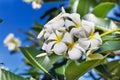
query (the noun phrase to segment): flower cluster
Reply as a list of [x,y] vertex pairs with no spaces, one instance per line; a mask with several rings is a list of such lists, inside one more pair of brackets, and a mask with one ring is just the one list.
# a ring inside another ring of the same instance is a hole
[[35,9],[40,9],[41,7],[42,0],[24,0],[24,2],[29,3],[33,2],[32,3],[32,8]]
[[5,38],[4,43],[8,48],[10,51],[14,51],[18,50],[18,46],[19,47],[21,43],[19,39],[14,37],[14,34],[11,33]]
[[101,37],[100,36],[98,32],[95,32],[95,27],[94,23],[83,20],[80,19],[80,15],[78,13],[74,13],[70,14],[71,13],[66,13],[64,9],[62,7],[62,12],[57,16],[51,20],[46,24],[44,26],[43,30],[39,33],[38,38],[39,39],[43,40],[43,44],[42,49],[46,51],[48,53],[54,53],[58,55],[64,55],[73,60],[79,59],[83,53],[87,56],[89,55],[99,48],[99,47],[102,43]]

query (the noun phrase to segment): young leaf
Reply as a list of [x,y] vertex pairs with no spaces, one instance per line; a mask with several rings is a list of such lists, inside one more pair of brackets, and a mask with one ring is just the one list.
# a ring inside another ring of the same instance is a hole
[[16,75],[13,73],[9,71],[7,71],[3,69],[0,68],[0,80],[30,80],[25,78],[24,78],[20,76]]
[[73,61],[70,62],[67,66],[65,70],[65,73],[67,80],[76,80],[84,74],[93,68],[99,65],[104,62],[104,59],[95,59],[97,60],[93,60],[85,61],[83,62],[78,65]]
[[104,2],[106,3],[102,3],[95,7],[93,11],[91,12],[94,14],[98,17],[105,18],[107,13],[109,12],[107,11],[109,11],[114,7],[115,3],[109,2]]

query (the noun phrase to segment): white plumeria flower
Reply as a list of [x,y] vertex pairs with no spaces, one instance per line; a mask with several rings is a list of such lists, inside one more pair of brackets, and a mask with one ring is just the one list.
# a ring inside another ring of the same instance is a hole
[[21,43],[19,39],[14,37],[14,34],[11,33],[5,38],[4,43],[8,48],[10,51],[16,51],[20,45]]
[[36,0],[32,2],[32,8],[35,9],[40,9],[41,7],[41,1],[40,0]]
[[86,50],[87,50],[86,55],[87,56],[99,48],[99,47],[102,43],[101,37],[100,36],[98,32],[94,33],[94,29],[88,34],[85,35],[87,36],[80,38],[79,37],[79,41],[78,39],[80,45]]
[[62,40],[66,37],[63,38],[63,33],[60,33],[60,32],[56,30],[54,33],[52,33],[46,41],[47,42],[43,44],[42,48],[44,51],[45,49],[47,53],[51,53],[49,52],[54,51],[54,53],[59,54],[57,55],[61,55],[65,53],[67,49],[67,47],[64,41],[66,40]]
[[69,44],[68,47],[68,55],[70,59],[75,60],[79,59],[84,51],[84,49],[77,43],[71,43],[73,44]]
[[51,20],[46,24],[44,26],[43,30],[39,33],[37,38],[40,39],[43,37],[45,39],[47,39],[53,31],[57,30],[65,32],[65,30],[64,23],[65,25],[64,18],[61,16],[64,14],[66,14],[63,8],[62,7],[62,12],[57,16]]

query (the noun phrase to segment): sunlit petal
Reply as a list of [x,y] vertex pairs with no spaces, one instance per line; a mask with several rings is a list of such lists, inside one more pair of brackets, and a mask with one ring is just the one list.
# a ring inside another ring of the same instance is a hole
[[73,39],[71,35],[69,34],[71,33],[66,32],[63,37],[62,41],[68,43],[72,43],[73,41]]
[[14,43],[10,43],[6,45],[8,45],[8,50],[12,51],[16,49],[16,45]]
[[47,45],[46,50],[47,53],[50,53],[52,49],[54,44],[55,44],[55,41],[51,41],[53,42],[49,42]]
[[89,42],[88,38],[82,38],[78,40],[79,45],[86,50],[87,50],[90,45],[90,40]]
[[42,38],[43,34],[44,36],[45,30],[44,29],[38,34],[37,38],[39,39]]
[[85,31],[86,31],[88,35],[92,33],[94,33],[95,27],[93,26],[95,26],[93,22],[89,22],[89,21],[82,20],[83,27]]
[[60,55],[64,54],[66,52],[67,48],[67,46],[62,42],[55,44],[53,50],[55,53],[55,54]]
[[80,50],[76,48],[72,48],[74,49],[68,51],[69,58],[73,60],[76,60],[80,58],[82,54]]
[[78,28],[72,28],[72,30],[70,32],[71,35],[73,35],[78,38],[85,38],[86,36],[86,34],[82,28],[82,27]]

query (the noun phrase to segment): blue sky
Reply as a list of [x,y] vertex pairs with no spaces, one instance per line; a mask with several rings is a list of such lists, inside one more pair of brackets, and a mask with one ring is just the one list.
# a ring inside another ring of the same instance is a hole
[[[57,6],[58,8],[61,6],[57,5],[61,3],[55,3],[57,4],[51,3],[49,3],[43,4],[42,8],[37,10],[32,9],[32,8],[31,4],[27,4],[25,3],[21,0],[0,0],[0,19],[2,19],[5,21],[1,24],[0,25],[0,62],[2,62],[5,64],[3,65],[7,67],[11,70],[10,71],[17,73],[18,73],[22,72],[25,68],[26,70],[25,64],[23,62],[23,57],[22,53],[18,53],[13,55],[11,55],[8,49],[4,46],[3,41],[6,36],[10,33],[14,33],[16,35],[14,36],[18,38],[23,42],[25,40],[26,36],[18,31],[18,29],[21,29],[27,31],[30,29],[34,22],[34,20],[36,20],[43,24],[45,24],[45,19],[41,20],[39,18],[43,13],[52,7]],[[19,71],[15,71],[19,66],[20,70]],[[22,43],[22,45],[26,45],[30,43],[28,43]]]

